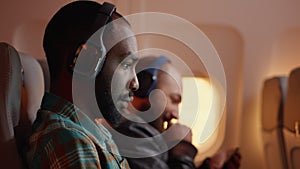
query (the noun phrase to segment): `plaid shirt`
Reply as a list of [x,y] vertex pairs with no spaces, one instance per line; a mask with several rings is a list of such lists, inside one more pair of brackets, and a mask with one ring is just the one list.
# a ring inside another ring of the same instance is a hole
[[113,169],[124,168],[129,168],[127,161],[119,155],[119,153],[110,133],[101,125],[97,125],[87,117],[74,105],[69,102],[49,93],[45,93],[42,103],[41,110],[38,111],[36,120],[33,125],[33,135],[30,136],[29,140],[28,149],[26,155],[29,168],[43,169],[48,168],[54,169],[67,168],[109,168]]

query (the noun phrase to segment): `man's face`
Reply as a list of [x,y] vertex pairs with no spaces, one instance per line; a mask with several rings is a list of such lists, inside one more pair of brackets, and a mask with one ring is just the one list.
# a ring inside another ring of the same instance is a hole
[[[112,125],[118,125],[120,121],[121,113],[126,109],[128,105],[133,99],[132,89],[133,90],[138,87],[138,83],[136,75],[135,68],[137,61],[137,45],[136,40],[134,36],[130,36],[130,37],[117,43],[108,53],[105,62],[101,71],[98,75],[96,79],[96,96],[99,107],[105,119]],[[112,30],[116,38],[119,36],[116,34],[124,34],[133,35],[129,27],[125,22],[116,29],[118,30]]]
[[178,119],[179,112],[178,111],[179,107],[178,107],[180,102],[181,102],[182,91],[182,87],[181,76],[169,63],[163,66],[163,70],[160,70],[158,74],[158,82],[156,88],[157,89],[164,93],[164,96],[158,93],[153,95],[154,99],[153,99],[155,103],[151,103],[154,107],[165,102],[166,104],[163,112],[150,112],[153,113],[161,113],[158,117],[158,118],[151,122],[150,123],[151,125],[161,132],[164,130],[164,122],[171,123],[169,122],[173,119]]

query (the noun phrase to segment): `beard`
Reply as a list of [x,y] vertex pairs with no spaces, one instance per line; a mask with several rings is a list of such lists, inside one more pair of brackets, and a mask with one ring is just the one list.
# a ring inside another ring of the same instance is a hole
[[96,79],[95,86],[96,98],[98,106],[101,112],[100,112],[107,122],[114,127],[117,127],[121,122],[122,115],[120,113],[117,109],[114,103],[111,92],[111,83],[109,79],[103,78],[100,76]]

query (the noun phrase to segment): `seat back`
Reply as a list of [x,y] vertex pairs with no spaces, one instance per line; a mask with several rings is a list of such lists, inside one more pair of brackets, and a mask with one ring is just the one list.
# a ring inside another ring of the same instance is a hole
[[299,169],[300,167],[300,139],[299,135],[300,111],[300,68],[295,68],[297,69],[292,70],[289,76],[289,81],[287,97],[286,99],[284,111],[284,126],[283,131],[287,158],[289,167],[291,169]]
[[37,110],[40,108],[42,98],[44,94],[45,89],[44,80],[44,76],[43,71],[38,61],[34,58],[24,53],[19,52],[19,53],[24,70],[24,86],[22,96],[22,106],[24,117],[21,121],[28,121],[30,125],[33,123],[36,117]]
[[49,91],[50,89],[50,73],[47,61],[46,59],[39,59],[38,61],[43,71],[44,78],[45,90],[45,91]]
[[[22,156],[24,150],[25,150],[28,138],[31,133],[31,126],[36,117],[37,110],[39,109],[44,92],[44,81],[42,69],[37,61],[33,58],[23,53],[18,53],[11,45],[4,43],[0,43],[0,53],[2,62],[0,62],[1,75],[0,76],[1,80],[0,92],[1,94],[0,99],[1,101],[0,106],[1,110],[0,119],[1,123],[0,134],[0,154],[1,164],[1,168],[26,168],[25,160]],[[22,69],[24,73],[20,73]]]
[[286,96],[288,79],[287,77],[272,77],[274,78],[267,79],[264,83],[262,94],[262,131],[264,147],[265,159],[265,169],[280,169],[287,168],[287,164],[285,156],[284,142],[282,134],[282,127],[283,121],[282,121],[284,101]]
[[22,161],[21,157],[18,152],[17,141],[15,133],[16,128],[19,124],[20,120],[21,96],[21,90],[22,80],[21,72],[22,68],[19,56],[17,52],[13,47],[6,43],[0,42],[0,56],[1,60],[0,65],[0,152],[1,168],[22,168]]

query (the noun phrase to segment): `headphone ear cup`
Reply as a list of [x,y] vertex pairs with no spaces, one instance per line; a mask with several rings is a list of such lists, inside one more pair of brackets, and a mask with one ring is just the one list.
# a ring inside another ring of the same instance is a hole
[[152,90],[154,82],[155,84],[155,79],[153,79],[153,74],[146,70],[143,70],[137,74],[138,81],[140,82],[138,90],[134,91],[134,95],[141,98],[145,98],[149,97],[149,95],[153,89]]
[[[82,44],[78,47],[76,53],[75,51],[75,56],[73,55],[68,59],[67,63],[68,69],[69,69],[71,73],[75,72],[87,77],[91,78],[95,78],[100,70],[102,69],[103,63],[106,57],[106,49],[103,43],[103,32],[100,28],[104,26],[109,22],[110,18],[115,11],[116,11],[116,7],[110,3],[104,2],[98,13],[99,16],[96,18],[95,23],[100,30],[99,36],[96,38],[100,37],[100,41],[95,40],[101,44],[96,43],[92,43],[86,42],[86,44]],[[97,33],[94,33],[95,34],[91,37],[94,41],[93,36]],[[79,55],[83,55],[80,58]],[[79,61],[81,63],[77,64]]]
[[156,58],[147,66],[147,69],[145,69],[138,73],[137,76],[139,83],[139,88],[138,90],[134,92],[134,95],[141,98],[145,98],[149,97],[150,93],[155,89],[158,82],[157,75],[158,77],[158,70],[166,63],[171,61],[166,57],[164,56],[160,56]]
[[[79,51],[75,54],[79,56],[74,57],[73,63],[74,65],[69,67],[73,67],[73,71],[77,73],[81,74],[88,77],[95,77],[99,70],[99,63],[100,65],[105,56],[105,54],[103,54],[103,50],[99,49],[96,45],[94,45],[91,43],[87,43],[79,46],[80,47],[76,50]],[[76,67],[75,65],[76,63]]]

